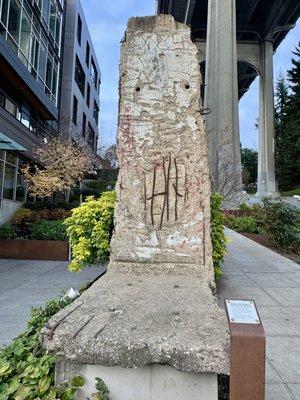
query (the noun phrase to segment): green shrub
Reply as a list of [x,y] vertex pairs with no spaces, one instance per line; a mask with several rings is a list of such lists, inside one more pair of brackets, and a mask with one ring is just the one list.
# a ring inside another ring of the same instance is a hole
[[27,202],[24,204],[24,208],[29,209],[35,211],[45,210],[56,209],[63,209],[69,211],[79,206],[81,204],[78,202],[68,202],[68,203],[64,201],[54,202],[47,201],[44,201],[40,202]]
[[238,232],[253,233],[259,233],[259,228],[257,222],[257,221],[254,217],[250,216],[239,217],[231,216],[224,216],[224,224],[225,226]]
[[38,215],[33,211],[22,207],[23,208],[19,208],[14,214],[10,221],[13,225],[19,226],[23,226],[27,224],[27,225],[37,220],[38,219]]
[[224,231],[223,220],[223,216],[221,210],[222,198],[220,194],[214,193],[211,197],[211,231],[212,249],[213,247],[212,253],[214,265],[215,274],[216,280],[222,276],[222,271],[221,264],[227,251],[227,240]]
[[115,192],[104,192],[99,199],[89,198],[77,208],[72,211],[72,216],[64,221],[67,228],[67,232],[72,248],[72,260],[69,266],[70,271],[81,271],[85,266],[108,260],[110,249],[110,243],[113,227],[113,216],[115,201]]
[[298,187],[289,191],[282,192],[282,196],[285,197],[291,197],[296,196],[294,195],[300,196],[300,187]]
[[297,237],[300,231],[300,214],[299,210],[292,206],[286,204],[281,201],[273,201],[269,199],[263,199],[264,208],[263,229],[276,248],[286,250],[299,251],[299,238]]
[[33,309],[26,330],[8,346],[0,351],[0,400],[53,400],[57,399],[66,400],[72,400],[78,389],[84,385],[84,379],[79,376],[75,377],[69,382],[65,382],[55,388],[54,381],[54,377],[55,357],[46,354],[41,348],[39,341],[39,335],[42,328],[48,321],[50,317],[72,302],[71,300],[54,299],[48,302],[46,306]]
[[7,223],[0,225],[0,239],[15,239],[17,236],[17,229],[12,225],[8,223]]
[[34,223],[30,226],[30,238],[38,240],[60,240],[62,241],[67,240],[66,228],[63,221],[53,221],[41,220]]
[[100,378],[97,377],[95,378],[96,382],[95,387],[97,391],[97,393],[92,394],[92,399],[95,400],[109,400],[109,391],[107,386],[104,381]]
[[241,205],[240,203],[239,209],[240,211],[247,212],[251,211],[251,206],[247,205],[249,204],[243,203]]
[[37,211],[36,212],[40,220],[41,219],[52,221],[59,221],[64,220],[69,217],[70,217],[71,213],[72,212],[61,208],[56,208],[58,209],[45,209]]

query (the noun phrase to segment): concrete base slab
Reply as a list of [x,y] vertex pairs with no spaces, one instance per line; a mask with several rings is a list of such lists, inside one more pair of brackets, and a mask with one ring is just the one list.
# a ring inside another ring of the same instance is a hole
[[79,399],[91,398],[91,394],[96,392],[95,387],[95,378],[99,377],[104,380],[110,392],[110,400],[180,400],[184,399],[191,400],[217,400],[218,394],[217,375],[212,373],[205,373],[201,374],[182,372],[170,366],[153,365],[135,369],[127,369],[116,366],[112,367],[97,365],[92,365],[74,364],[70,362],[58,362],[56,366],[56,376],[57,382],[72,378],[74,376],[79,374],[85,378],[86,384],[78,394]]
[[214,373],[225,374],[229,372],[229,336],[226,315],[217,305],[216,300],[209,288],[204,286],[199,277],[187,275],[156,275],[154,267],[152,274],[117,274],[112,266],[104,277],[95,283],[69,306],[65,308],[51,318],[41,333],[42,344],[49,352],[64,359],[83,364],[119,366],[126,368],[140,368],[153,364],[168,365],[182,371],[198,373]]

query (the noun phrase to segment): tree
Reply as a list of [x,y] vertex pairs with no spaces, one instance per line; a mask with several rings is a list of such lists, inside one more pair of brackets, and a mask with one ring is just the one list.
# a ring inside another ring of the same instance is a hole
[[98,154],[100,165],[102,169],[107,170],[114,170],[118,169],[118,167],[117,144],[113,144],[107,147],[103,146],[99,150]]
[[100,148],[98,154],[100,167],[97,171],[97,180],[92,181],[88,183],[88,187],[95,189],[101,192],[108,190],[114,189],[116,184],[119,170],[119,166],[117,152],[117,144],[112,144],[107,147],[103,146]]
[[275,90],[275,131],[277,132],[276,128],[280,130],[280,125],[283,121],[286,114],[288,102],[289,102],[289,88],[285,78],[282,72],[280,72],[277,79]]
[[290,85],[288,85],[284,77],[280,75],[276,85],[275,100],[275,137],[276,151],[275,155],[276,169],[276,176],[280,190],[289,190],[296,187],[300,184],[300,96],[300,52],[299,45],[293,53],[299,59],[292,59],[292,67],[287,73],[287,79]]
[[258,156],[257,151],[247,148],[242,148],[241,151],[241,161],[243,169],[243,183],[247,186],[252,183],[256,183],[257,179],[257,172]]
[[299,105],[300,97],[300,43],[299,41],[298,45],[293,53],[297,58],[298,56],[298,60],[293,58],[292,59],[291,61],[293,66],[289,71],[288,69],[288,79],[290,83],[290,87],[292,91],[292,96],[295,96],[298,103]]
[[33,150],[34,156],[39,162],[41,166],[32,166],[26,165],[23,169],[23,173],[27,181],[28,190],[31,196],[44,197],[49,197],[56,192],[66,192],[75,186],[78,181],[82,181],[85,175],[93,170],[94,166],[94,159],[87,150],[82,148],[76,143],[65,136],[59,135],[47,140],[39,147]]

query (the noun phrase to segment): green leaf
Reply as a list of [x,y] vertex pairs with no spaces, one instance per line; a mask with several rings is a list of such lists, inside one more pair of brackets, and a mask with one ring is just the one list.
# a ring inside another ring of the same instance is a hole
[[61,396],[61,400],[74,400],[74,395],[76,391],[77,390],[71,389],[73,388],[69,388],[65,390]]
[[11,370],[10,363],[9,363],[5,361],[1,361],[3,362],[0,362],[0,377],[4,375],[7,375]]
[[37,388],[37,391],[39,395],[42,395],[47,392],[51,385],[51,382],[52,380],[50,376],[45,376],[39,380]]
[[10,382],[8,387],[6,391],[8,395],[10,395],[16,392],[18,389],[20,385],[20,378],[16,376]]
[[14,400],[23,400],[27,399],[30,394],[31,390],[31,388],[26,386],[21,386],[17,391],[14,396]]
[[79,376],[75,376],[71,381],[71,386],[75,388],[78,388],[83,387],[85,383],[85,379],[83,377]]

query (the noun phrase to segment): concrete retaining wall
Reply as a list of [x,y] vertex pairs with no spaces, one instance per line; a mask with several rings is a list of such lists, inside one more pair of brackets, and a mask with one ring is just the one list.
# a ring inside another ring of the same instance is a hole
[[74,376],[79,374],[86,379],[86,384],[78,395],[78,399],[82,399],[91,398],[91,394],[96,392],[95,387],[95,378],[98,377],[102,378],[108,387],[110,394],[110,400],[217,400],[218,396],[217,375],[207,373],[200,374],[181,372],[170,366],[153,365],[142,368],[132,369],[128,369],[115,366],[111,367],[95,365],[74,364],[69,362],[58,362],[56,369],[58,380],[70,379]]

